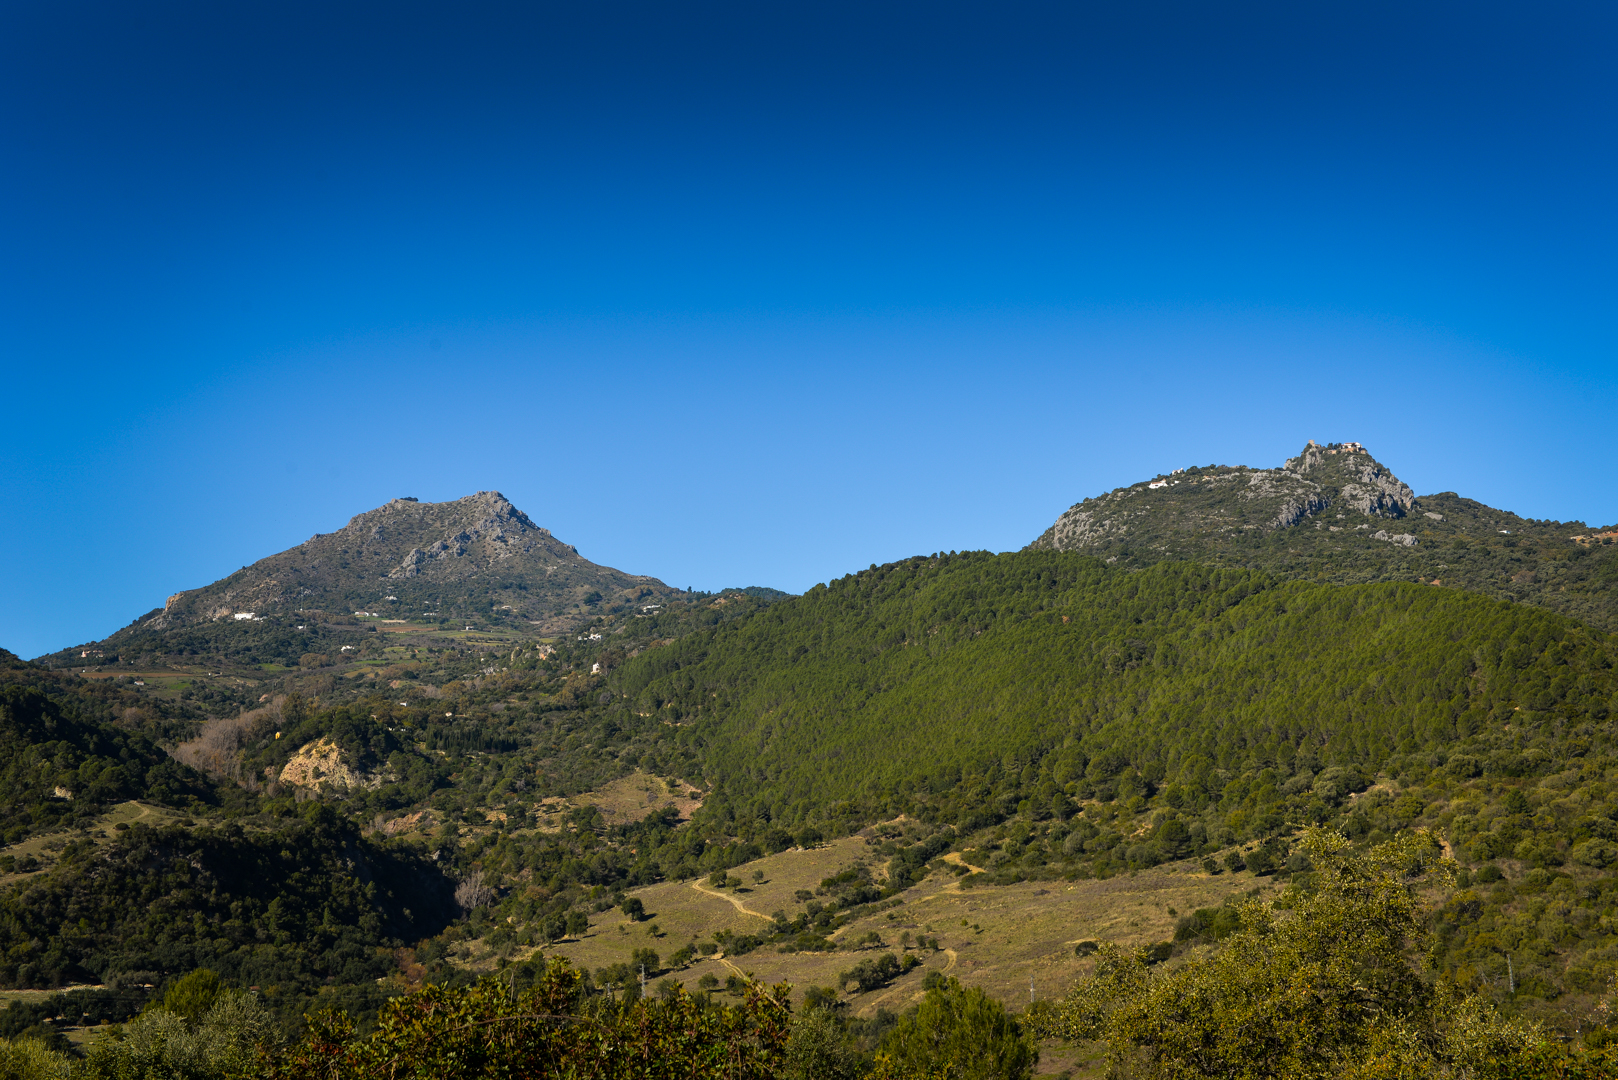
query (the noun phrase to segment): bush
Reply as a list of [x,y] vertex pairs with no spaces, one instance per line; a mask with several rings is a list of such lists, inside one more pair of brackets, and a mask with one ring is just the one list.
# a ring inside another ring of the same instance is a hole
[[778,1075],[781,1080],[856,1080],[861,1074],[860,1062],[852,1050],[842,1026],[828,1009],[811,1007],[806,997],[805,1011],[795,1019],[785,1052],[783,1067]]
[[4,1080],[56,1080],[69,1075],[73,1060],[68,1055],[51,1050],[38,1040],[32,1039],[0,1040],[0,1077]]
[[162,1006],[194,1025],[200,1022],[205,1014],[211,1009],[222,991],[222,984],[218,974],[208,968],[200,968],[172,982],[165,991]]
[[851,969],[842,973],[839,977],[839,985],[843,986],[852,981],[857,984],[858,992],[868,992],[886,985],[901,974],[903,970],[897,957],[891,951],[873,959],[869,958],[860,961]]
[[946,1076],[963,1080],[1019,1080],[1031,1076],[1038,1059],[1038,1050],[1001,1005],[978,988],[963,988],[956,979],[948,978],[928,991],[915,1013],[904,1016],[882,1042],[874,1078],[909,1076]]
[[377,1077],[542,1077],[559,1075],[558,1063],[564,1063],[567,1075],[583,1077],[724,1076],[736,1080],[770,1080],[778,1075],[791,1029],[786,987],[744,986],[746,1001],[737,1007],[707,1004],[676,987],[669,997],[608,1002],[586,995],[581,974],[564,961],[553,959],[533,985],[513,998],[508,986],[492,977],[465,988],[435,986],[391,1000],[382,1010],[374,1035],[360,1037],[346,1013],[326,1013],[310,1017],[306,1036],[291,1049],[265,1057],[251,1075],[271,1080],[372,1080]]
[[273,1015],[250,994],[220,987],[201,972],[178,981],[170,990],[178,1006],[192,1008],[212,994],[205,1012],[193,1019],[169,1007],[168,1000],[123,1027],[121,1031],[93,1042],[85,1070],[92,1077],[123,1078],[173,1077],[185,1080],[222,1080],[225,1076],[251,1073],[260,1053],[273,1053],[280,1041],[280,1028]]
[[1606,840],[1593,838],[1582,842],[1575,846],[1570,853],[1574,861],[1598,869],[1604,868],[1618,860],[1618,845]]
[[1037,1034],[1047,1037],[1105,1040],[1115,1066],[1146,1076],[1246,1075],[1255,1077],[1402,1076],[1510,1076],[1541,1041],[1534,1031],[1498,1017],[1490,1004],[1424,978],[1420,962],[1432,940],[1413,886],[1439,862],[1439,849],[1426,835],[1406,834],[1363,855],[1352,855],[1345,837],[1312,828],[1300,846],[1318,869],[1315,893],[1291,892],[1286,910],[1252,901],[1238,908],[1239,926],[1219,950],[1161,974],[1150,970],[1146,951],[1106,947],[1094,975],[1076,985],[1059,1005],[1040,1015]]
[[661,970],[659,954],[655,950],[647,948],[633,950],[631,964],[637,976],[642,968],[648,976],[656,973]]

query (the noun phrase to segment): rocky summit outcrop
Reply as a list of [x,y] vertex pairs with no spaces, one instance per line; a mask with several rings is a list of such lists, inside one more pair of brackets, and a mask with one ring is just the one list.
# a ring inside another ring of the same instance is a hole
[[1310,440],[1301,453],[1274,470],[1224,465],[1181,470],[1086,500],[1070,508],[1031,546],[1080,551],[1166,529],[1183,532],[1290,529],[1312,521],[1328,521],[1330,529],[1358,529],[1366,519],[1398,519],[1410,514],[1416,502],[1414,492],[1358,443],[1321,445]]
[[308,611],[400,617],[493,615],[535,623],[562,620],[604,602],[666,597],[676,591],[655,578],[629,574],[590,562],[493,490],[438,504],[403,497],[356,516],[336,532],[317,534],[302,544],[259,561],[217,582],[171,596],[163,608],[138,622],[142,630],[166,630],[219,621],[250,621]]
[[1527,519],[1448,492],[1419,497],[1360,443],[1310,443],[1278,468],[1214,465],[1181,469],[1086,499],[1065,511],[1030,547],[1084,553],[1126,568],[1171,560],[1239,566],[1312,581],[1343,583],[1395,580],[1469,589],[1562,612],[1604,628],[1618,629],[1618,548],[1583,523]]

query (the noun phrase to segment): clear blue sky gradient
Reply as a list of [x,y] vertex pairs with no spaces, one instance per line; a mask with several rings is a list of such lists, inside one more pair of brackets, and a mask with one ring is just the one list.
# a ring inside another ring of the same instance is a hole
[[1533,517],[1618,521],[1613,441],[1618,392],[1614,299],[1617,9],[1610,4],[748,4],[52,3],[0,7],[0,345],[6,406],[0,434],[0,644],[26,656],[103,636],[158,604],[401,494],[435,501],[496,488],[591,559],[698,589],[762,583],[794,591],[874,562],[937,549],[1018,549],[1079,498],[1189,463],[1277,464],[1308,440],[1361,440],[1420,492],[1451,490]]

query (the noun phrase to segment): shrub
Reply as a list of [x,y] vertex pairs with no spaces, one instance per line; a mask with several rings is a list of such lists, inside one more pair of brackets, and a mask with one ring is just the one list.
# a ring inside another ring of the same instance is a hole
[[1407,834],[1358,856],[1349,853],[1349,840],[1324,830],[1311,829],[1300,846],[1318,869],[1315,892],[1291,891],[1285,910],[1251,901],[1238,908],[1239,925],[1219,950],[1160,974],[1148,969],[1147,953],[1106,946],[1094,975],[1078,984],[1059,1005],[1039,1015],[1040,1036],[1105,1040],[1115,1068],[1149,1076],[1240,1075],[1259,1077],[1396,1076],[1508,1076],[1541,1042],[1531,1030],[1497,1017],[1490,1004],[1424,978],[1419,960],[1430,946],[1425,915],[1411,886],[1439,863],[1437,846],[1423,834]]
[[0,1040],[0,1076],[7,1080],[57,1080],[70,1074],[72,1059],[66,1054],[53,1051],[38,1040],[27,1038],[15,1040]]
[[1038,1059],[1038,1050],[1001,1005],[978,988],[963,988],[956,979],[949,978],[929,989],[915,1013],[904,1016],[882,1042],[874,1078],[939,1075],[964,1080],[1019,1080],[1031,1076]]
[[[186,1080],[215,1080],[248,1073],[260,1054],[273,1054],[280,1043],[280,1028],[273,1015],[248,993],[220,988],[212,972],[196,972],[172,985],[163,1005],[152,1009],[113,1034],[94,1041],[85,1067],[88,1075],[115,1078],[177,1077]],[[172,995],[178,1008],[191,1008],[204,999],[210,999],[206,1011],[192,1019],[168,1004]]]
[[566,1075],[584,1077],[723,1076],[738,1080],[770,1080],[778,1074],[791,1028],[786,987],[741,986],[747,997],[740,1006],[708,1005],[676,986],[669,997],[608,1002],[586,996],[580,973],[564,961],[552,960],[533,986],[513,998],[509,987],[493,977],[464,988],[436,986],[391,1000],[383,1008],[373,1035],[357,1036],[349,1016],[340,1012],[311,1016],[305,1038],[288,1050],[264,1056],[253,1074],[269,1080],[371,1080],[376,1077],[559,1076],[558,1063],[565,1063]]

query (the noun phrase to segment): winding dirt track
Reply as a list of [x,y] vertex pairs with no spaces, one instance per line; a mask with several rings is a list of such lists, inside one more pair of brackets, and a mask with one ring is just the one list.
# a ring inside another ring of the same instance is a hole
[[693,890],[725,901],[733,905],[738,912],[747,915],[773,922],[773,919],[769,916],[747,908],[739,898],[721,893],[705,887],[699,882],[694,881],[689,884]]

